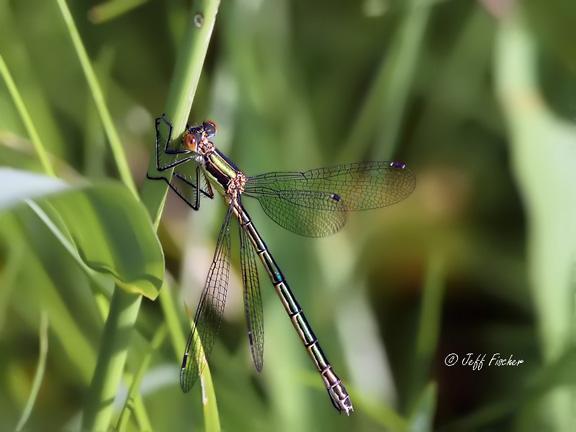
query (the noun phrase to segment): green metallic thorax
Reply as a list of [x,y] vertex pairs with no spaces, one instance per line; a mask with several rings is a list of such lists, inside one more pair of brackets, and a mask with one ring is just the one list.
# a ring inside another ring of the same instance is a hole
[[223,153],[216,149],[205,157],[205,164],[204,168],[208,179],[215,188],[223,195],[225,195],[230,180],[236,177],[239,171],[239,170]]

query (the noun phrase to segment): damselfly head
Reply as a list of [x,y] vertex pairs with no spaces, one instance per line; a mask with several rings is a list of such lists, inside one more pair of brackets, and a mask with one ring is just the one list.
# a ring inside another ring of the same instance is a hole
[[217,131],[217,128],[216,123],[210,120],[206,120],[208,121],[203,122],[202,126],[207,138],[211,138],[215,136]]
[[403,162],[397,161],[390,162],[390,168],[400,169],[402,170],[406,168],[406,164]]

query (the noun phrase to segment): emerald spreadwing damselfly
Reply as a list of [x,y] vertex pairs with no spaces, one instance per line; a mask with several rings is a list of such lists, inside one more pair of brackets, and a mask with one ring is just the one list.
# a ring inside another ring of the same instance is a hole
[[[272,172],[251,177],[246,175],[215,146],[211,140],[216,134],[216,125],[209,121],[197,126],[187,127],[181,139],[172,139],[172,126],[164,115],[156,120],[156,147],[157,175],[148,175],[149,179],[162,180],[192,208],[198,211],[201,197],[214,198],[214,189],[223,196],[228,207],[224,221],[219,233],[215,252],[194,318],[181,366],[180,385],[186,393],[199,377],[203,363],[202,351],[207,358],[213,347],[222,319],[230,277],[231,236],[230,228],[233,215],[239,222],[240,256],[245,314],[251,355],[257,371],[261,371],[263,364],[264,331],[262,305],[257,263],[257,258],[261,261],[291,321],[322,379],[335,409],[348,415],[353,411],[352,402],[342,382],[333,370],[300,306],[269,249],[261,237],[242,203],[244,196],[257,199],[266,214],[280,226],[303,236],[321,237],[333,234],[343,227],[350,211],[380,208],[399,202],[408,196],[415,188],[415,177],[404,163],[381,161],[362,162],[297,172]],[[161,128],[166,128],[164,140]],[[194,330],[200,338],[194,338]]]

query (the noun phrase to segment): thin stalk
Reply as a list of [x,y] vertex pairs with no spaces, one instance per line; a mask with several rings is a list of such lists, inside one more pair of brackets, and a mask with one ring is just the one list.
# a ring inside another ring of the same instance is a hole
[[149,417],[147,413],[141,396],[137,394],[134,398],[133,409],[138,428],[138,430],[142,431],[146,431],[146,432],[154,430],[151,424]]
[[428,263],[423,290],[423,295],[420,308],[419,321],[417,332],[415,352],[413,357],[413,361],[411,379],[411,385],[409,389],[409,400],[412,405],[416,404],[421,394],[425,389],[434,355],[436,351],[440,332],[443,300],[445,287],[444,280],[444,260],[441,252],[435,251],[429,255]]
[[110,311],[105,324],[96,367],[84,411],[82,425],[82,430],[100,431],[108,430],[113,412],[113,403],[119,386],[126,361],[128,348],[132,332],[140,306],[142,297],[134,294],[130,294],[116,287],[110,305]]
[[400,22],[396,33],[390,47],[387,51],[358,116],[354,123],[346,144],[339,159],[344,160],[353,159],[355,155],[362,154],[370,144],[373,137],[377,136],[379,146],[374,158],[390,157],[393,153],[397,143],[414,75],[418,61],[423,39],[433,2],[429,0],[410,0],[410,4],[406,7],[404,19]]
[[7,312],[10,302],[12,293],[16,286],[16,278],[24,266],[25,260],[24,258],[25,246],[19,242],[10,243],[10,239],[5,233],[7,225],[4,218],[0,218],[3,222],[3,228],[0,232],[7,244],[13,245],[10,249],[7,259],[4,262],[2,271],[0,275],[0,331],[1,333],[8,316]]
[[[151,431],[153,430],[140,393],[135,393],[132,398],[133,401],[130,408],[134,411],[135,418],[138,424],[139,430],[146,431]],[[102,320],[104,322],[109,313],[109,302],[107,297],[100,292],[96,292],[96,301]],[[129,373],[125,373],[125,378],[129,383],[133,378]]]
[[56,176],[47,151],[34,124],[14,81],[2,56],[0,54],[0,74],[3,78],[10,94],[22,120],[44,170],[47,175]]
[[17,432],[22,431],[29,418],[35,403],[39,391],[41,386],[45,370],[48,347],[48,316],[46,312],[42,312],[39,333],[40,349],[37,367],[33,382],[31,391],[20,419],[15,429]]
[[[105,324],[103,337],[83,416],[82,430],[108,430],[113,412],[113,403],[122,375],[125,366],[130,337],[137,318],[142,297],[128,293],[116,286],[110,304],[110,311]],[[125,185],[137,196],[137,193],[121,143],[110,114],[106,106],[104,97],[92,66],[65,0],[56,0],[61,12],[84,73],[110,145],[121,178]]]
[[[166,114],[172,123],[175,137],[179,136],[186,124],[189,115],[204,63],[220,2],[219,0],[200,0],[195,2],[188,18],[185,34],[179,50],[173,79],[170,88],[165,110]],[[203,398],[204,426],[206,431],[220,431],[220,424],[214,389],[209,368],[207,364],[202,370],[201,381],[203,392]],[[141,191],[141,198],[148,210],[154,226],[158,228],[167,192],[167,186],[165,182],[147,180]],[[184,339],[175,322],[177,314],[168,290],[164,290],[160,298],[170,333],[170,337],[177,352],[177,357],[183,354]],[[148,172],[156,173],[156,154],[154,148],[151,154]],[[162,174],[170,176],[171,172]]]
[[[135,399],[139,392],[142,379],[145,373],[148,369],[153,355],[158,349],[160,347],[166,336],[166,326],[159,327],[154,335],[146,353],[142,359],[141,363],[132,380],[124,405],[122,409],[117,423],[116,430],[120,432],[125,431],[130,417],[132,406],[135,402]],[[144,425],[140,425],[141,430]]]
[[[141,302],[141,297],[129,294],[120,289],[116,288],[111,301],[110,311],[105,325],[103,339],[83,418],[82,430],[108,430],[112,415],[112,403],[124,369],[131,330],[136,320]],[[213,28],[219,3],[217,0],[203,0],[195,3],[189,18],[186,34],[179,53],[175,75],[165,111],[173,122],[174,130],[179,131],[183,129],[189,114]],[[69,10],[64,0],[57,0],[83,69],[105,130],[122,180],[135,193],[135,189],[122,147],[110,115],[106,108],[103,95]],[[151,216],[152,220],[157,228],[162,211],[167,189],[163,182],[148,182],[144,186],[141,197]],[[206,398],[210,401],[211,412],[215,412],[215,399],[208,368],[205,368],[202,379],[209,382]],[[206,415],[207,426],[212,430],[219,430],[218,416],[214,424],[213,417]],[[151,168],[155,169],[155,153],[152,153]],[[208,425],[208,418],[213,419]]]
[[[192,11],[188,19],[185,36],[181,44],[175,68],[175,72],[170,89],[165,111],[173,126],[174,136],[178,136],[184,129],[191,109],[192,103],[200,77],[204,61],[208,48],[220,0],[202,0],[194,2]],[[167,186],[164,182],[147,180],[144,184],[141,193],[142,200],[150,213],[154,226],[158,227],[167,191]],[[155,150],[150,156],[149,172],[153,174],[156,170]],[[164,172],[164,175],[172,174]]]
[[94,101],[112,150],[113,156],[121,178],[124,184],[137,196],[137,192],[121,142],[118,134],[106,105],[103,93],[89,58],[81,39],[69,9],[65,0],[56,0],[61,12],[85,76]]
[[165,322],[168,329],[171,342],[175,354],[175,358],[180,359],[179,357],[183,355],[185,348],[185,335],[182,331],[180,321],[178,318],[178,313],[173,298],[170,285],[165,282],[161,289],[159,294],[161,307],[165,318]]
[[[83,173],[90,178],[102,178],[106,177],[105,171],[107,150],[106,139],[96,107],[88,100],[85,121],[85,135],[84,147],[86,150],[83,163]],[[96,68],[101,78],[100,84],[104,92],[109,85],[107,85],[110,80],[110,75],[115,55],[114,49],[109,47],[105,47],[101,49],[95,64]]]
[[101,24],[117,18],[147,3],[150,0],[112,0],[103,2],[93,7],[89,12],[89,20],[96,24]]

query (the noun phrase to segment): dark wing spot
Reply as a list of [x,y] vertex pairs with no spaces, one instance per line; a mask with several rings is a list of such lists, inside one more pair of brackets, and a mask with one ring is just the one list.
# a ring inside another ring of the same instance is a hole
[[390,167],[400,169],[404,169],[406,168],[406,164],[403,162],[397,161],[395,161],[390,163]]

